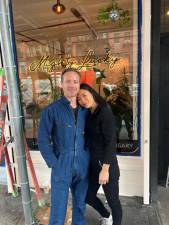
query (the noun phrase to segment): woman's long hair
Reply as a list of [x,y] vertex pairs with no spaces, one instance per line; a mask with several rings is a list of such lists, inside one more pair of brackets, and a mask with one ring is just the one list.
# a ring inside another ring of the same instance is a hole
[[92,96],[93,96],[94,100],[98,105],[99,106],[101,106],[106,105],[106,101],[103,99],[104,98],[100,96],[92,87],[85,83],[81,83],[80,88],[81,89],[88,91],[89,91]]

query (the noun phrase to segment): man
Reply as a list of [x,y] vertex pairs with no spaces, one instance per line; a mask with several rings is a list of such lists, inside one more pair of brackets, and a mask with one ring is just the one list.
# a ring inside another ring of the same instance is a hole
[[88,185],[88,181],[87,177],[88,173],[89,153],[84,146],[84,134],[85,120],[87,112],[86,110],[77,105],[77,96],[80,86],[80,73],[74,69],[70,68],[63,71],[61,78],[61,83],[64,96],[44,109],[42,112],[38,134],[38,145],[42,155],[48,166],[52,168],[51,177],[51,211],[49,225],[64,225],[66,213],[69,190],[70,187],[72,194],[72,201],[73,205],[72,216],[72,225],[86,225],[84,216],[85,210],[85,199]]

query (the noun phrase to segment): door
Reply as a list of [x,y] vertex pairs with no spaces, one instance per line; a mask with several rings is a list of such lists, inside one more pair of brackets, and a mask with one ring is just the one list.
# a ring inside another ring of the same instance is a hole
[[161,35],[160,42],[160,46],[161,50],[160,51],[160,65],[159,94],[159,138],[158,159],[158,183],[162,183],[166,181],[167,173],[169,162],[169,33],[168,33]]

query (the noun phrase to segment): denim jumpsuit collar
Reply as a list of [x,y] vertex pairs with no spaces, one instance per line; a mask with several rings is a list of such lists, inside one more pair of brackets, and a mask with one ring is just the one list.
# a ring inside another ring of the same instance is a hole
[[[71,107],[72,108],[70,104],[70,101],[64,96],[62,96],[61,99],[62,102],[67,105]],[[82,109],[82,108],[78,103],[77,101],[77,108],[80,109],[78,108]]]
[[63,102],[64,103],[68,105],[70,105],[70,101],[64,96],[62,96],[61,99]]

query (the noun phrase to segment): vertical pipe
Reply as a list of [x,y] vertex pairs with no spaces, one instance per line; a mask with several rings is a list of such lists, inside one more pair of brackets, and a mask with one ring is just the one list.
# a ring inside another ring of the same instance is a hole
[[[13,22],[13,16],[8,13],[9,9],[12,7],[11,0],[9,0],[9,5],[6,4],[6,0],[0,0],[0,38],[2,50],[2,54],[5,72],[7,81],[8,95],[8,99],[10,118],[11,123],[12,131],[14,138],[16,157],[18,168],[21,190],[23,209],[24,209],[25,223],[27,225],[33,225],[33,217],[31,203],[31,197],[30,193],[28,177],[26,163],[26,159],[24,141],[23,123],[22,119],[23,119],[20,101],[20,94],[18,84],[18,79],[17,66],[15,62],[15,58],[14,53],[12,47],[12,41],[14,37],[14,33],[12,28],[13,24],[9,24],[9,18]],[[13,41],[13,45],[15,44]]]
[[142,1],[142,10],[143,14],[142,19],[143,17],[142,26],[142,85],[142,101],[141,99],[142,110],[141,114],[142,116],[141,121],[142,119],[142,136],[141,134],[142,140],[141,145],[143,150],[144,162],[144,190],[143,194],[144,204],[149,204],[150,202],[150,149],[150,59],[151,51],[150,53],[151,32],[151,0],[147,0],[149,1]]

